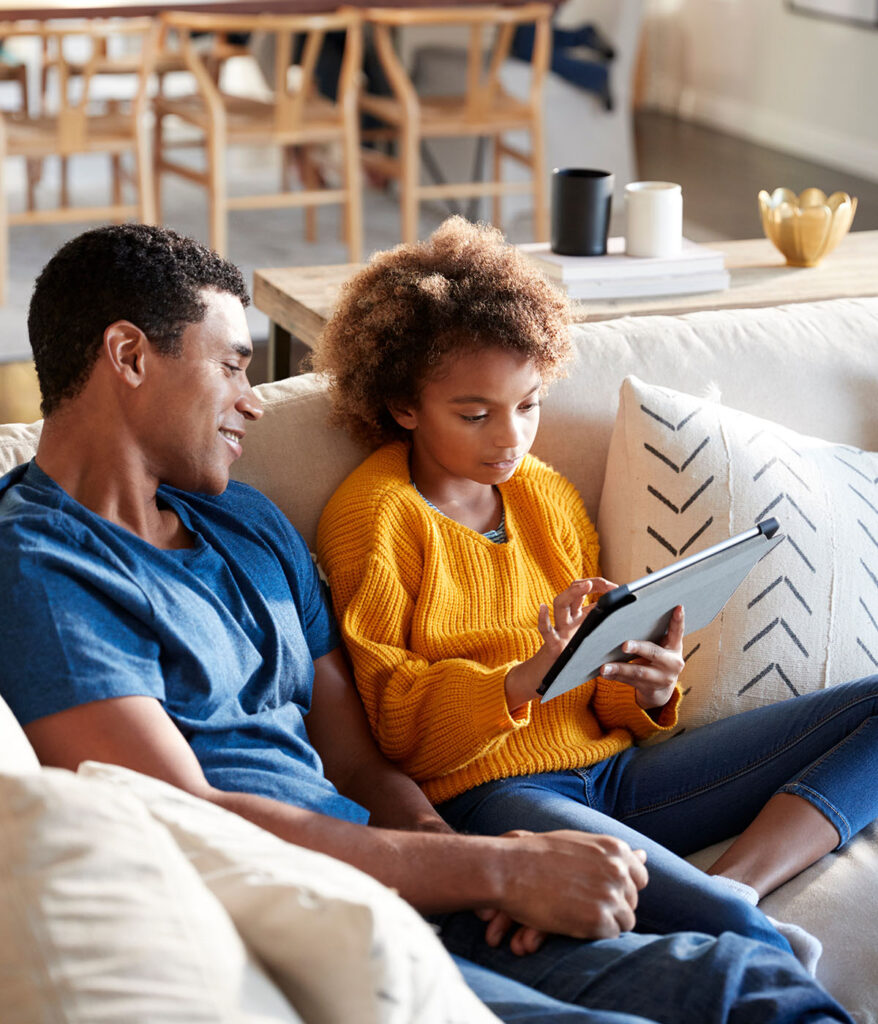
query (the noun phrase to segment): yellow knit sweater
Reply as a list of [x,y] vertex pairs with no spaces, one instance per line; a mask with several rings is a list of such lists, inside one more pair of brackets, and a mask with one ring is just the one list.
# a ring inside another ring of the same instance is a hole
[[633,687],[602,679],[592,680],[543,705],[534,700],[512,716],[507,709],[504,684],[507,671],[539,650],[538,609],[578,577],[598,575],[598,537],[572,484],[537,459],[527,455],[514,476],[501,487],[508,541],[499,545],[431,508],[410,483],[408,446],[398,441],[376,451],[342,483],[324,510],[318,529],[318,557],[329,579],[332,597],[372,729],[384,754],[420,783],[429,800],[437,804],[484,782],[498,778],[584,766],[601,761],[657,731],[675,726],[678,692],[655,721],[636,704]]

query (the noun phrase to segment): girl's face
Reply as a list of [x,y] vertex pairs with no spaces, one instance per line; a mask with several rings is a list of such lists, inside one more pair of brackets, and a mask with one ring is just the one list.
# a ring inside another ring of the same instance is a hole
[[423,385],[417,407],[391,410],[397,421],[411,432],[413,448],[413,469],[421,479],[439,482],[465,479],[492,486],[508,480],[532,445],[539,423],[541,377],[533,362],[526,357],[494,347],[471,352],[450,354],[440,365],[438,371]]

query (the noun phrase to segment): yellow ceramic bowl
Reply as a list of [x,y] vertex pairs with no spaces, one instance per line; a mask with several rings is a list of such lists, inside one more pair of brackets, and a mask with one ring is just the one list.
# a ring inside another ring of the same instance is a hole
[[765,234],[786,258],[789,266],[808,267],[817,265],[823,257],[834,249],[850,228],[857,206],[857,199],[844,192],[836,192],[827,198],[824,192],[817,188],[807,188],[798,196],[788,188],[777,188],[770,195],[766,190],[759,191],[758,200]]

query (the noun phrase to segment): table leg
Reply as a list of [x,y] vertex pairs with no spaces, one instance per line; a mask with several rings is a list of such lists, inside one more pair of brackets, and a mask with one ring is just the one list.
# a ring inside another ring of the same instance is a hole
[[291,333],[272,320],[269,322],[268,343],[268,353],[266,373],[268,382],[284,378],[290,375],[290,367],[292,340]]

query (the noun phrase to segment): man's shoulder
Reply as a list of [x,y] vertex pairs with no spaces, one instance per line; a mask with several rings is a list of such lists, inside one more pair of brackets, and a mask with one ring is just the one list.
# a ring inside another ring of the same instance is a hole
[[30,464],[29,462],[15,467],[2,476],[0,476],[0,499],[10,490],[20,483]]
[[77,524],[69,522],[62,509],[64,496],[51,482],[36,470],[31,470],[33,463],[29,462],[14,468],[0,479],[0,544],[6,551],[15,551],[34,546],[38,549],[47,547],[54,536],[70,544],[77,533]]

